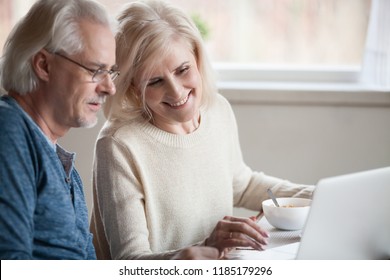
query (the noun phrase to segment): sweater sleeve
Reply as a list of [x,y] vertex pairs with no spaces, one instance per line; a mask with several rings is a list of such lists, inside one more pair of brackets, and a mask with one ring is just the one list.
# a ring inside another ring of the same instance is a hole
[[[100,219],[103,226],[100,230],[105,232],[97,232],[98,239],[98,243],[107,242],[106,250],[111,251],[104,253],[114,259],[169,259],[178,251],[171,251],[159,253],[152,253],[149,241],[148,221],[146,220],[145,209],[145,197],[144,190],[140,182],[135,161],[127,147],[118,142],[114,137],[109,136],[98,140],[96,147],[94,170],[94,189],[98,205],[94,207],[94,211],[93,215],[95,219]],[[100,243],[97,248],[104,248]],[[95,225],[100,223],[94,221]]]
[[0,114],[0,123],[9,123],[12,125],[4,125],[0,135],[0,158],[1,162],[0,167],[0,259],[32,259],[33,235],[33,215],[36,202],[35,175],[33,160],[29,150],[34,148],[28,146],[28,142],[25,138],[27,132],[23,129],[24,125],[15,116],[15,112],[11,112],[7,116]]

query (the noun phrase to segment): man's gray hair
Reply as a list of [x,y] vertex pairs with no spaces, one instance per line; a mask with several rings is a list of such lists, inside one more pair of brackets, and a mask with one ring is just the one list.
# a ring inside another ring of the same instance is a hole
[[116,31],[116,22],[111,19],[103,6],[97,2],[92,0],[38,0],[31,8],[24,18],[20,20],[10,33],[3,48],[3,55],[0,60],[0,84],[4,91],[8,91],[12,90],[20,94],[25,94],[34,90],[38,84],[38,80],[32,67],[32,59],[41,49],[45,49],[50,52],[54,52],[63,51],[69,54],[76,54],[82,52],[84,47],[83,43],[83,39],[79,31],[79,25],[81,20],[86,20],[107,26],[115,33]]

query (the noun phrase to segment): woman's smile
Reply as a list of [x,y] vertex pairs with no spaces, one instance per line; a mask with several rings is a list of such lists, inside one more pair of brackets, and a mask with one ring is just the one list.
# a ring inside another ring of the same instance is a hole
[[179,101],[175,103],[165,103],[172,107],[179,107],[186,104],[189,98],[189,95],[192,93],[190,92],[186,97]]

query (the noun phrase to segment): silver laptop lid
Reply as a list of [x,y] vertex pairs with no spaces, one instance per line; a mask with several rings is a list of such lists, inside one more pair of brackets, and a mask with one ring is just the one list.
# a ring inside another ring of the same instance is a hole
[[310,212],[303,233],[297,257],[299,259],[390,259],[390,167],[377,169],[319,180],[314,194]]

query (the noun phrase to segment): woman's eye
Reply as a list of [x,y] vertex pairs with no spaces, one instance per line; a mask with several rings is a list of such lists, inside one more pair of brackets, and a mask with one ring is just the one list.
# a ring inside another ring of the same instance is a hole
[[161,83],[162,81],[162,79],[152,79],[154,80],[150,80],[147,85],[148,86],[155,86]]
[[179,68],[179,73],[182,74],[186,73],[186,71],[187,73],[190,68],[190,66],[186,66],[184,67],[180,69]]

